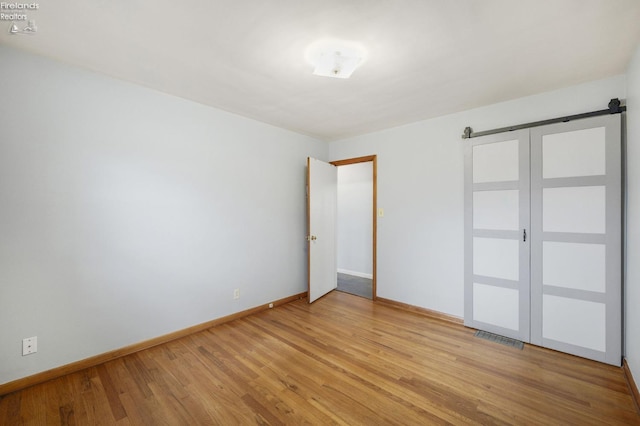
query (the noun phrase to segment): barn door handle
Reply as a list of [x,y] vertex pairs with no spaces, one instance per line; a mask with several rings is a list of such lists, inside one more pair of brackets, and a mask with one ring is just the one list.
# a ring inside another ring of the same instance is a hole
[[526,233],[526,229],[523,229],[523,242],[526,242],[527,235]]

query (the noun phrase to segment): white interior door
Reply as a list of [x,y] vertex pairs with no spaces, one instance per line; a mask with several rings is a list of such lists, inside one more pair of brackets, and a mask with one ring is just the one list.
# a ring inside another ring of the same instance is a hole
[[532,343],[619,366],[621,361],[621,132],[620,115],[616,114],[531,129],[532,246],[531,253]]
[[337,204],[337,167],[328,163],[312,158],[307,158],[307,176],[308,250],[308,292],[309,304],[337,287],[337,236],[336,232]]
[[474,138],[466,148],[465,159],[465,325],[528,342],[530,329],[529,270],[529,176],[529,134],[527,130]]

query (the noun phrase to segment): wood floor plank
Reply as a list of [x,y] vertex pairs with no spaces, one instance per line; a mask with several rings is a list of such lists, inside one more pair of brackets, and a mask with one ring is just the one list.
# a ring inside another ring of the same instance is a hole
[[[49,424],[47,421],[48,408],[46,402],[47,382],[39,389],[26,389],[22,394],[20,402],[19,422],[14,423],[16,424],[33,425],[45,424]],[[14,420],[11,419],[7,424],[13,424]]]
[[311,305],[300,300],[205,330],[183,338],[1,397],[0,402],[0,425],[137,425],[324,424],[344,425],[373,424],[464,424],[519,425],[523,424],[640,425],[640,421],[622,369],[529,345],[520,350],[473,337],[473,331],[459,324],[339,292],[333,292]]

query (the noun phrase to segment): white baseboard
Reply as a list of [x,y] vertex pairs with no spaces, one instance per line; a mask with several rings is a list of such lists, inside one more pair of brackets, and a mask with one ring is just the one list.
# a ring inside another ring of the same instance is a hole
[[373,275],[371,274],[353,271],[339,268],[336,272],[346,274],[363,278],[372,279]]

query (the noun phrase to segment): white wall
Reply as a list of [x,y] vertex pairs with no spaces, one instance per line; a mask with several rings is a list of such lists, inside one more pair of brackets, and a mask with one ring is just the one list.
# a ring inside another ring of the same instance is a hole
[[625,76],[608,79],[519,99],[335,142],[330,143],[330,160],[378,154],[378,206],[385,209],[385,216],[378,219],[377,296],[463,317],[463,291],[463,145],[461,134],[467,125],[478,131],[606,108],[609,100],[616,97],[625,98]]
[[627,78],[627,179],[627,231],[625,319],[625,329],[626,345],[625,356],[635,379],[636,384],[640,385],[640,45],[636,51],[628,69]]
[[338,201],[337,225],[338,231],[337,263],[339,272],[348,273],[363,277],[372,278],[372,256],[373,220],[372,215],[373,191],[373,162],[363,162],[338,167],[338,189],[337,193]]
[[[70,67],[36,56],[0,47],[0,62],[2,66],[0,120],[0,384],[295,294],[306,290],[305,195],[305,158],[309,155],[325,160],[329,151],[326,143],[141,87]],[[38,335],[38,354],[21,357],[21,339]],[[240,300],[232,300],[233,288],[241,288]]]

